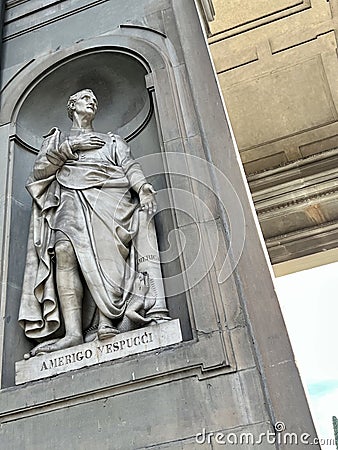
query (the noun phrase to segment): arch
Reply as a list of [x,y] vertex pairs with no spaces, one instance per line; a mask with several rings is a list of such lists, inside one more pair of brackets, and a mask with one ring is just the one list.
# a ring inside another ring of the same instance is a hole
[[[170,71],[171,67],[177,64],[177,56],[167,38],[148,29],[144,29],[137,27],[133,28],[129,27],[127,28],[120,28],[104,35],[82,42],[32,61],[6,85],[2,94],[2,107],[0,113],[0,123],[15,123],[18,114],[22,105],[29,94],[44,78],[49,76],[54,71],[73,59],[80,57],[86,54],[104,51],[113,51],[126,54],[140,62],[148,73],[164,68]],[[171,49],[169,57],[166,45]]]
[[[24,68],[8,83],[3,92],[3,104],[0,114],[0,123],[11,123],[10,137],[13,143],[8,148],[12,155],[13,166],[11,170],[15,179],[21,178],[22,184],[13,189],[14,202],[6,204],[6,209],[10,212],[11,220],[8,226],[8,240],[14,236],[13,243],[16,238],[21,247],[15,254],[15,258],[21,261],[19,272],[12,253],[8,265],[17,286],[21,284],[20,278],[25,259],[26,239],[21,230],[18,236],[13,234],[17,229],[14,225],[17,215],[15,208],[20,206],[22,210],[21,225],[28,230],[31,200],[24,191],[23,184],[28,175],[35,156],[25,150],[37,149],[39,145],[35,142],[29,147],[25,139],[21,140],[18,119],[23,110],[26,101],[33,92],[37,92],[42,83],[58,71],[82,59],[110,53],[129,60],[142,74],[144,92],[153,100],[155,113],[143,131],[139,133],[131,143],[131,147],[134,157],[144,156],[144,151],[148,153],[170,150],[173,142],[181,152],[184,148],[184,139],[188,133],[186,129],[190,130],[191,135],[197,135],[193,128],[195,123],[194,108],[185,83],[189,82],[184,72],[185,68],[179,60],[171,43],[164,35],[149,29],[128,25],[105,35],[84,41],[50,55],[46,55],[33,61]],[[14,362],[20,358],[28,344],[20,332],[16,323],[5,324],[4,355],[9,367],[5,384],[12,385]],[[180,317],[184,340],[192,339],[190,312],[189,293],[180,293],[167,298],[171,317]],[[180,247],[179,242],[169,242],[167,238],[172,230],[177,228],[175,214],[170,209],[164,211],[162,216],[157,216],[157,228],[161,231],[158,235],[161,253],[172,245]],[[171,263],[165,263],[163,270],[164,282],[166,290],[166,279],[172,273],[180,273],[184,265],[179,257]],[[157,190],[165,190],[171,183],[170,176],[165,176],[163,171],[157,179],[151,180]],[[22,343],[13,352],[12,343],[19,334]],[[139,112],[143,120],[148,107],[145,102]],[[19,298],[16,302],[6,303],[6,311],[9,304],[16,309]],[[59,125],[53,119],[48,119],[49,126]],[[61,117],[66,117],[64,102]],[[40,119],[31,112],[33,121]],[[182,286],[184,286],[184,276],[182,271]],[[182,111],[190,111],[184,117]],[[27,108],[26,118],[31,111]],[[49,131],[45,128],[40,135]],[[130,125],[131,132],[136,128]],[[178,249],[174,254],[181,255]],[[98,129],[96,121],[94,128]],[[108,131],[109,127],[101,131]],[[13,180],[9,177],[9,183]],[[136,116],[132,119],[138,120]]]
[[104,132],[111,131],[129,140],[138,135],[145,127],[150,119],[152,111],[152,104],[150,96],[145,84],[145,76],[148,72],[138,59],[131,57],[128,53],[113,49],[100,49],[99,51],[83,52],[65,60],[40,80],[28,94],[19,109],[15,112],[16,134],[17,138],[28,147],[38,150],[42,143],[42,136],[48,132],[52,124],[65,131],[69,129],[70,123],[66,113],[66,107],[69,96],[83,89],[89,88],[93,90],[99,102],[99,108],[95,124],[95,130]]

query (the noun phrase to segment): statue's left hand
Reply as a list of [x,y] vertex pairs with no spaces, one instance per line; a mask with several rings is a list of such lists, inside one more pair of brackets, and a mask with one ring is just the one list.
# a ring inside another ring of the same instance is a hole
[[142,210],[147,210],[148,214],[152,214],[156,212],[157,206],[156,202],[155,197],[156,192],[151,184],[147,183],[141,187],[141,188],[139,192],[140,204]]

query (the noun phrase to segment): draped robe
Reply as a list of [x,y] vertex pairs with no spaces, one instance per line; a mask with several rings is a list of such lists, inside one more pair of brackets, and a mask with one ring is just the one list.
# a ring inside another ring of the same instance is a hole
[[146,180],[140,167],[131,157],[128,145],[118,135],[94,133],[106,142],[100,149],[72,152],[69,144],[61,146],[61,132],[54,127],[45,138],[26,186],[33,200],[25,273],[19,315],[19,323],[24,329],[27,337],[42,340],[59,330],[61,321],[60,308],[57,291],[54,245],[61,233],[72,243],[83,279],[96,306],[109,318],[118,319],[123,315],[129,293],[132,288],[133,278],[128,261],[132,260],[131,241],[138,231],[137,201],[131,194],[131,189],[138,192]]

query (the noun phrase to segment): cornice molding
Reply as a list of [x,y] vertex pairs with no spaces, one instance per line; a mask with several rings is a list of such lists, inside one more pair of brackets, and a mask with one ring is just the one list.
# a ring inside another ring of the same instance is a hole
[[305,205],[316,200],[322,200],[330,196],[337,196],[338,188],[336,181],[338,178],[338,148],[327,151],[295,161],[278,169],[272,169],[248,178],[251,191],[257,214],[261,216],[301,205]]
[[212,0],[198,0],[203,10],[206,20],[209,22],[213,21],[215,16],[215,12]]
[[[9,0],[5,1],[5,7],[7,10],[21,5],[27,3],[32,3],[32,0]],[[46,1],[45,4],[40,4],[38,8],[34,8],[31,12],[35,12],[36,9],[40,9],[44,8],[49,7],[54,4],[65,0],[52,0],[50,1]]]
[[[209,39],[209,43],[212,44],[217,42],[223,40],[245,33],[254,29],[285,18],[291,15],[301,13],[306,10],[311,8],[311,0],[299,0],[295,5],[285,8],[280,8],[276,7],[276,10],[271,12],[272,13],[264,14],[260,17],[257,17],[244,23],[240,23],[230,28],[219,31],[212,35]],[[278,5],[278,1],[274,3]]]
[[26,3],[30,0],[8,0],[5,2],[5,6],[7,10],[8,9],[19,5],[25,3]]
[[[4,36],[3,40],[6,41],[10,40],[41,28],[64,18],[69,17],[80,12],[106,2],[110,0],[92,0],[91,2],[84,4],[79,7],[71,9],[67,9],[67,11],[61,12],[58,11],[51,15],[51,17],[47,17],[43,20],[35,23],[24,26],[21,30],[13,32],[5,30]],[[50,3],[46,5],[44,4],[40,6],[40,7],[30,11],[30,10],[23,12],[17,16],[11,18],[9,13],[7,14],[10,16],[5,18],[5,25],[10,26],[12,22],[15,22],[16,20],[20,20],[37,12],[37,11],[46,10],[52,6],[56,5],[65,1],[66,0],[55,0]]]
[[260,209],[256,208],[256,212],[260,219],[263,219],[262,215],[263,216],[270,213],[294,207],[294,206],[305,205],[316,200],[320,200],[326,197],[331,196],[337,197],[338,201],[338,185],[336,188],[316,194],[306,196],[301,198],[289,200],[289,201],[272,206]]
[[272,264],[277,264],[320,253],[330,250],[337,249],[338,245],[338,221],[334,220],[319,226],[308,227],[303,229],[273,237],[266,240],[266,244]]
[[201,19],[203,22],[206,33],[209,37],[210,33],[209,22],[213,21],[215,16],[215,12],[212,0],[195,0],[195,3],[198,10],[200,14]]
[[289,244],[295,242],[297,242],[301,239],[318,236],[320,234],[327,233],[338,232],[338,220],[332,220],[334,221],[327,222],[323,225],[321,227],[315,226],[289,233],[276,236],[266,239],[266,245],[269,251],[273,248],[277,248],[282,245]]
[[325,160],[333,157],[338,156],[338,148],[333,148],[335,149],[326,150],[322,152],[295,160],[294,161],[281,163],[279,166],[272,169],[267,169],[248,175],[247,178],[249,184],[253,184],[256,181],[280,174],[287,173],[291,171],[296,169],[298,170],[305,166]]

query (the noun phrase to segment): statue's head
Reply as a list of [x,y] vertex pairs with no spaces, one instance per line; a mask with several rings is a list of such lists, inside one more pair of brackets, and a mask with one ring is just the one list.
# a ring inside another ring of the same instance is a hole
[[91,89],[84,89],[70,96],[68,101],[67,106],[68,117],[73,121],[73,115],[77,105],[77,102],[79,107],[88,108],[89,112],[92,108],[93,116],[94,117],[97,111],[98,103],[97,99],[94,93]]

